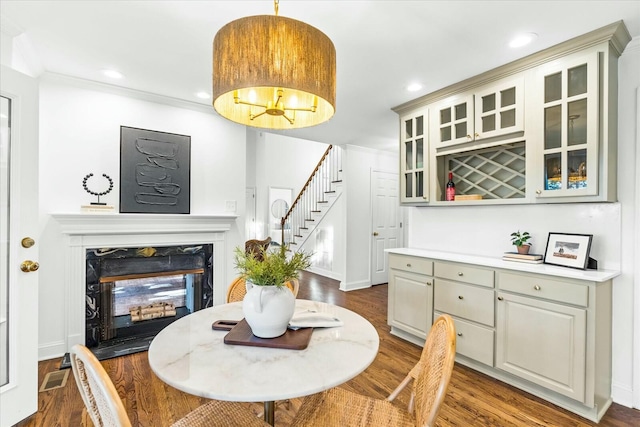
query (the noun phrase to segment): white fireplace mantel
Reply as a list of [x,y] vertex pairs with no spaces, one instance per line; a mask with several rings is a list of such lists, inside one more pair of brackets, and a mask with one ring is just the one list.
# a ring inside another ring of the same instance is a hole
[[178,245],[213,244],[213,303],[219,304],[224,302],[227,253],[226,235],[235,223],[237,216],[228,214],[218,215],[130,214],[60,213],[52,213],[51,216],[59,225],[63,240],[63,249],[65,253],[65,296],[66,324],[65,343],[66,351],[76,343],[85,344],[86,256],[87,249],[121,247],[172,246]]
[[237,215],[190,215],[168,214],[107,214],[57,213],[50,215],[60,224],[62,233],[70,235],[121,234],[141,234],[194,233],[228,231],[237,218]]

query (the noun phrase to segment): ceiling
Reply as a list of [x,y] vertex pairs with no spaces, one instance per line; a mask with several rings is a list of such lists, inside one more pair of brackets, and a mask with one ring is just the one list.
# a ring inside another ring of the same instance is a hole
[[[303,21],[318,28],[331,38],[337,51],[337,91],[336,114],[329,122],[310,128],[281,132],[287,135],[325,143],[350,144],[386,150],[397,150],[398,118],[391,108],[464,79],[622,19],[633,37],[640,35],[640,0],[611,1],[348,1],[280,0],[279,15]],[[211,92],[212,40],[218,30],[229,21],[250,15],[273,14],[272,0],[254,1],[23,1],[1,0],[0,4],[1,30],[15,37],[14,52],[20,52],[32,75],[49,72],[120,86],[206,105],[212,101],[198,99],[195,94],[201,91]],[[531,45],[516,49],[507,46],[511,38],[522,32],[534,32],[539,36]],[[126,77],[112,81],[101,73],[103,69],[117,69]],[[422,83],[423,89],[409,93],[405,88],[413,82]]]

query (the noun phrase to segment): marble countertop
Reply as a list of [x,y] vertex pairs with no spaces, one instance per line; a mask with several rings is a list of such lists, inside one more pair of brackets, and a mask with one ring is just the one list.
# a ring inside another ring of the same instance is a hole
[[220,305],[198,311],[175,321],[160,332],[151,343],[148,353],[149,363],[155,374],[164,382],[178,389],[191,394],[214,399],[230,401],[259,402],[285,399],[309,395],[342,384],[364,371],[376,357],[379,345],[379,337],[372,324],[356,313],[335,305],[305,300],[296,300],[296,311],[311,310],[329,312],[345,323],[339,327],[314,329],[308,347],[303,350],[292,350],[224,344],[223,340],[228,331],[211,330],[211,324],[217,320],[242,320],[242,302]]
[[614,270],[582,270],[545,264],[532,264],[501,260],[503,258],[461,254],[455,253],[423,249],[409,248],[396,248],[394,249],[387,249],[386,252],[395,254],[406,255],[445,261],[457,262],[495,268],[560,277],[597,282],[604,282],[620,275],[620,271]]

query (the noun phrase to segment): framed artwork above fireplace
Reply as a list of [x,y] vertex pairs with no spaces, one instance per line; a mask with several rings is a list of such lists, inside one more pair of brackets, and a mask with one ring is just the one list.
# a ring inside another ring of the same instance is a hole
[[120,213],[155,213],[190,214],[190,136],[169,133],[121,126],[120,143]]

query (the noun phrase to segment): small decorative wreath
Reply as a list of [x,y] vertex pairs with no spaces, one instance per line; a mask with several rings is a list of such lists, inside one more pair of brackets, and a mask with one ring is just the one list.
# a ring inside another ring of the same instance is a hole
[[103,174],[101,175],[109,181],[109,188],[106,190],[102,192],[95,192],[89,189],[87,185],[87,181],[92,177],[95,175],[91,173],[87,175],[86,175],[83,180],[83,187],[89,194],[100,197],[101,196],[108,194],[113,188],[113,181],[107,174]]

